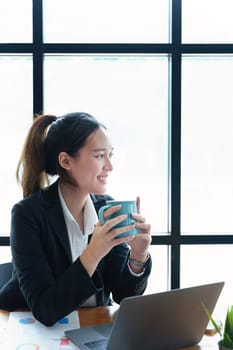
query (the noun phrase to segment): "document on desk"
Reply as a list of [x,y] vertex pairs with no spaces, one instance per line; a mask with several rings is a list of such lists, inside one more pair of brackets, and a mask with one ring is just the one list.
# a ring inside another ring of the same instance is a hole
[[10,350],[70,350],[77,349],[64,335],[64,331],[69,329],[76,328],[80,327],[78,312],[74,311],[59,321],[54,325],[50,327],[46,327],[34,318],[31,312],[12,312],[10,313],[6,331],[5,344],[5,349]]

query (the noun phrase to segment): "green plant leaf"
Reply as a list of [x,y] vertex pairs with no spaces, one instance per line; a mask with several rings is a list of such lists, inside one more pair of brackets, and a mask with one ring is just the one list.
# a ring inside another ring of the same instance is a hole
[[223,340],[222,341],[224,346],[231,348],[233,348],[233,306],[232,306],[228,308],[225,321],[223,336]]
[[203,302],[202,304],[203,308],[207,315],[209,319],[213,325],[215,329],[220,335],[222,337],[221,329],[219,327],[216,323],[208,309],[204,304]]
[[228,333],[224,333],[223,339],[221,341],[221,345],[227,348],[233,349],[233,342]]

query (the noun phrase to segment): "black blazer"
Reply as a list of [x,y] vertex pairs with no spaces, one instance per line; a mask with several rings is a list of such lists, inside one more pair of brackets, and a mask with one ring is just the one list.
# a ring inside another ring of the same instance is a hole
[[[134,276],[129,270],[127,262],[128,260],[129,248],[127,244],[122,244],[112,249],[110,253],[101,260],[92,278],[88,274],[78,258],[75,262],[72,262],[70,246],[65,221],[58,194],[58,181],[45,189],[41,189],[18,203],[12,208],[11,236],[10,237],[14,268],[13,277],[0,291],[0,308],[11,311],[18,308],[29,307],[38,320],[48,326],[53,324],[80,306],[86,299],[96,293],[97,305],[111,305],[111,296],[115,302],[120,303],[123,297],[142,294],[146,287],[148,278],[151,268],[151,258],[147,262],[144,274],[140,276]],[[106,195],[91,195],[97,213],[100,207],[105,204],[106,199],[112,198]]]

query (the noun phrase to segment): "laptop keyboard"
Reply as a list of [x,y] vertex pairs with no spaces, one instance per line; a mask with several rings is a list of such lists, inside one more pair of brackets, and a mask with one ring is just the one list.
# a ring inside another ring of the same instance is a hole
[[95,341],[85,343],[85,347],[86,345],[88,349],[101,350],[106,350],[108,341],[108,338],[102,338],[104,339],[100,339]]

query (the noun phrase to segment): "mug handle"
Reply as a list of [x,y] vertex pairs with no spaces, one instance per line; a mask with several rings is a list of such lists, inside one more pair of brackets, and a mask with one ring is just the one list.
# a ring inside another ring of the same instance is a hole
[[99,209],[98,214],[99,219],[102,225],[103,224],[106,222],[106,221],[103,215],[105,210],[111,207],[112,206],[106,205],[104,206],[103,206]]

